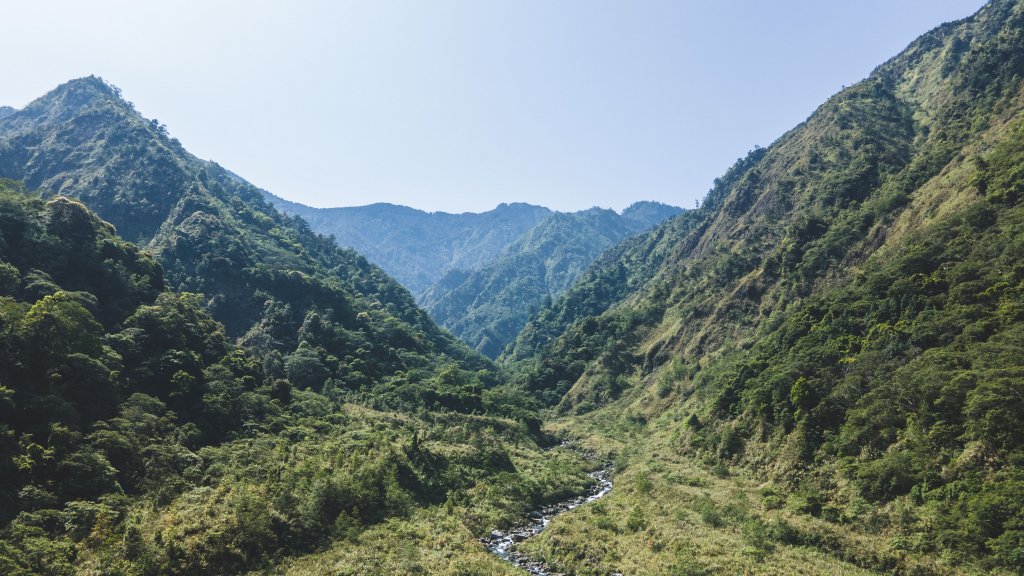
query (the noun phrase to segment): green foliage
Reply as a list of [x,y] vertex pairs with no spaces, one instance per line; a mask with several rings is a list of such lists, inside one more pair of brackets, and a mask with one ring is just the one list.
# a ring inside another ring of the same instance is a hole
[[634,508],[630,513],[626,521],[626,529],[630,532],[638,532],[644,529],[648,526],[648,522],[646,516],[640,508]]
[[[298,329],[296,350],[264,360],[233,344],[197,294],[162,291],[162,270],[82,206],[61,198],[45,203],[7,184],[0,189],[0,214],[7,226],[2,260],[7,294],[0,297],[0,567],[9,574],[119,573],[124,574],[234,574],[280,562],[284,556],[310,552],[338,539],[353,541],[374,525],[409,518],[425,508],[446,504],[479,534],[517,520],[529,510],[582,491],[587,481],[578,461],[541,452],[534,440],[541,435],[533,403],[518,389],[498,386],[494,372],[468,369],[457,359],[430,356],[411,347],[425,345],[409,326],[373,307],[365,312],[364,331],[352,332],[316,311],[308,312]],[[384,377],[364,360],[374,356],[360,352],[341,359],[330,354],[351,345],[380,346],[365,334],[378,329],[394,364],[419,366]],[[87,243],[119,247],[102,262],[108,273],[102,285],[62,267],[70,258],[81,271],[97,268]],[[57,210],[75,225],[45,229]],[[406,411],[387,415],[346,401]],[[151,275],[142,282],[130,279],[141,262]],[[116,310],[117,322],[102,322],[104,311]],[[308,289],[306,276],[287,278]],[[269,304],[273,315],[292,306]]]
[[[1024,217],[1020,204],[1007,204],[1006,196],[987,194],[965,206],[963,210],[918,231],[883,259],[869,260],[862,273],[824,289],[787,311],[786,321],[767,325],[749,351],[728,355],[740,368],[737,374],[722,361],[701,372],[702,385],[710,390],[740,390],[726,405],[732,408],[717,414],[718,420],[745,419],[767,438],[789,437],[799,463],[837,461],[862,497],[885,503],[909,494],[925,506],[948,501],[950,490],[986,509],[976,515],[949,509],[940,515],[965,531],[942,542],[967,554],[995,555],[998,548],[1007,560],[1015,554],[1012,516],[996,512],[1005,504],[991,497],[1002,489],[991,477],[1015,468],[1024,440],[1014,423],[1024,417],[1019,386],[1023,353],[1020,319],[1014,311],[1020,306],[1019,235]],[[1018,126],[988,156],[999,157],[1019,147]],[[823,514],[824,493],[794,508],[815,515]],[[693,446],[708,451],[707,435],[696,434]],[[986,534],[982,539],[962,537],[966,533]],[[990,172],[992,180],[1012,181]],[[718,424],[719,431],[735,428]]]
[[[309,352],[298,347],[305,340],[320,358],[326,371],[349,388],[361,388],[388,376],[414,369],[430,369],[442,353],[471,370],[488,369],[491,364],[444,333],[415,304],[409,292],[353,251],[341,249],[329,238],[314,234],[302,220],[279,213],[263,200],[265,193],[215,164],[192,157],[156,123],[142,118],[115,88],[93,76],[69,82],[0,121],[0,174],[25,178],[29,185],[71,196],[83,203],[57,197],[42,217],[22,218],[25,209],[0,201],[0,254],[13,250],[10,262],[21,271],[22,292],[35,300],[61,287],[68,292],[92,294],[101,304],[91,311],[106,328],[123,321],[134,308],[134,300],[153,299],[165,284],[176,291],[202,294],[201,304],[225,329],[225,336],[261,354],[298,355],[309,363]],[[148,246],[155,259],[116,238],[111,227],[86,210],[85,205],[113,224],[122,236]],[[46,237],[63,237],[67,243],[54,257],[47,257]],[[17,281],[8,271],[0,273],[0,292]],[[47,261],[47,268],[27,265],[38,256]],[[126,301],[113,295],[131,295]]]
[[309,346],[307,342],[303,341],[295,352],[291,354],[285,362],[285,371],[290,382],[301,389],[311,389],[315,391],[320,391],[330,373],[324,365],[318,353]]
[[[1020,120],[1024,17],[1020,2],[996,0],[975,16],[928,34],[863,81],[828,100],[808,120],[765,149],[755,150],[717,181],[700,208],[622,246],[596,263],[567,294],[532,318],[503,359],[516,370],[515,383],[545,404],[573,413],[596,412],[579,420],[614,437],[620,429],[607,423],[630,419],[645,423],[633,443],[677,425],[670,447],[662,436],[637,452],[697,458],[714,469],[756,474],[778,487],[769,505],[869,532],[889,530],[896,548],[924,557],[931,554],[988,569],[1018,569],[1021,496],[1010,497],[1024,454],[1021,359],[1024,355],[1024,271],[1022,267],[1024,123]],[[765,525],[751,524],[743,529],[754,557],[773,555],[779,541]],[[906,560],[878,554],[855,561],[874,570],[910,566]],[[707,523],[721,521],[705,502]],[[622,376],[633,386],[608,386]],[[825,539],[811,544],[833,550]]]

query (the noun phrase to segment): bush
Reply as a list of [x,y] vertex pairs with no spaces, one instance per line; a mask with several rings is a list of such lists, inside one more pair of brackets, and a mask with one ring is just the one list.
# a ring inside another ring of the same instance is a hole
[[626,527],[629,532],[638,532],[645,529],[647,527],[648,523],[645,513],[638,507],[634,507],[627,518]]
[[694,504],[694,509],[699,515],[702,521],[706,524],[715,528],[722,527],[725,523],[717,505],[711,498],[705,496],[696,500]]

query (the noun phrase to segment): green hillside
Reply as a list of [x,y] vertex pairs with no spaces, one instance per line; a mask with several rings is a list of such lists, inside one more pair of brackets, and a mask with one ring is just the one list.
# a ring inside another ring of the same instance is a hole
[[[508,390],[487,389],[481,375],[447,363],[433,375],[405,374],[377,382],[359,395],[346,382],[321,387],[309,381],[312,363],[322,369],[306,339],[285,363],[286,379],[275,376],[255,349],[233,345],[221,325],[206,312],[200,295],[167,291],[162,268],[154,258],[114,235],[114,227],[66,196],[44,201],[9,181],[0,181],[0,564],[0,573],[12,575],[244,573],[333,545],[371,552],[357,544],[363,532],[374,538],[380,525],[411,530],[429,518],[447,543],[429,542],[429,550],[447,555],[432,562],[432,567],[500,573],[511,570],[479,546],[474,537],[516,520],[532,508],[581,490],[586,484],[579,457],[560,450],[541,452],[533,418]],[[397,548],[394,559],[377,554],[374,561],[412,572],[422,565]],[[370,405],[402,407],[400,412],[375,410]]]
[[[594,444],[621,451],[622,479],[642,479],[643,490],[619,492],[606,506],[651,517],[638,537],[609,535],[583,515],[532,543],[537,552],[585,575],[685,564],[694,572],[773,571],[809,548],[868,570],[948,573],[963,565],[1013,571],[1024,565],[1022,457],[1021,348],[1021,221],[1024,48],[1024,5],[995,0],[973,17],[929,32],[863,81],[828,100],[805,122],[765,149],[755,149],[716,182],[700,209],[663,225],[606,256],[565,295],[533,317],[503,361],[517,368],[519,385],[566,416],[558,426],[590,435]],[[604,536],[603,560],[584,566],[572,558],[596,546],[594,529]],[[692,462],[736,479],[684,476]],[[701,525],[713,527],[716,541],[694,536]],[[641,537],[663,541],[661,549],[636,544]],[[730,538],[746,552],[727,553]],[[660,515],[675,515],[679,522],[662,525]]]
[[228,337],[263,355],[269,372],[284,377],[292,358],[308,372],[299,378],[315,389],[332,386],[359,390],[388,375],[426,369],[442,353],[473,369],[489,369],[489,363],[437,329],[427,315],[417,308],[409,292],[353,251],[338,248],[327,238],[314,234],[302,220],[282,215],[262,200],[262,192],[214,163],[202,161],[189,154],[158,122],[143,119],[115,89],[96,77],[73,80],[0,121],[0,176],[16,179],[47,194],[61,194],[79,199],[113,225],[121,236],[145,246],[164,265],[166,282],[171,289],[202,294],[204,307],[226,328]]

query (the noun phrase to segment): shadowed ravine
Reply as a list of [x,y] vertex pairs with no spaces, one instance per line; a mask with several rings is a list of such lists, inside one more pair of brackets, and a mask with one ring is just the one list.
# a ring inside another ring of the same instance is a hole
[[610,478],[611,472],[611,463],[605,463],[601,468],[588,474],[596,481],[586,494],[554,504],[528,514],[528,522],[505,531],[495,530],[488,536],[481,539],[486,548],[491,552],[504,560],[524,569],[531,574],[539,576],[555,576],[560,573],[554,572],[545,562],[529,558],[517,549],[519,544],[543,531],[554,518],[578,507],[583,504],[602,498],[612,490],[613,484]]

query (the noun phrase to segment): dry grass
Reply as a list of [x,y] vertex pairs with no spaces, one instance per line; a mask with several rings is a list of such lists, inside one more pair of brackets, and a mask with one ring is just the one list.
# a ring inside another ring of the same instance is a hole
[[409,519],[390,521],[363,532],[354,540],[337,541],[328,549],[283,563],[272,570],[256,573],[293,576],[320,575],[365,575],[426,574],[445,576],[487,574],[514,576],[522,572],[489,553],[455,515],[448,515],[441,506],[419,512]]
[[603,499],[556,518],[547,531],[523,545],[525,550],[566,572],[582,576],[618,573],[629,575],[755,574],[760,575],[822,574],[849,575],[891,573],[950,575],[983,573],[969,568],[952,568],[940,558],[908,556],[899,550],[894,534],[884,531],[870,533],[798,512],[780,491],[773,490],[771,484],[737,466],[730,469],[712,468],[678,452],[678,423],[669,412],[645,426],[643,431],[629,431],[620,414],[630,413],[645,398],[637,393],[638,399],[620,401],[617,405],[587,415],[555,421],[550,427],[559,433],[578,436],[582,445],[616,459],[615,490]]

